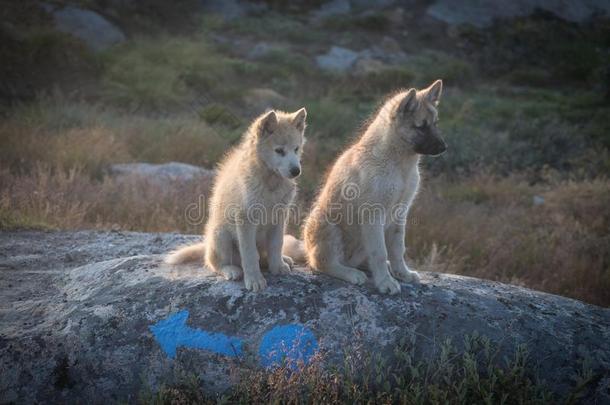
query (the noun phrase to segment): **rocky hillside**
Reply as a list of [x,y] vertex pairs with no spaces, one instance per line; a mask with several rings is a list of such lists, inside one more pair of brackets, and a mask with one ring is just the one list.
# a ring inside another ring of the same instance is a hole
[[[471,56],[490,66],[481,66],[492,75],[504,74],[519,65],[519,70],[526,70],[525,61],[518,59],[526,53],[535,70],[527,80],[558,81],[580,69],[595,69],[601,55],[595,56],[593,46],[607,47],[607,38],[597,36],[595,43],[584,44],[595,33],[607,35],[606,23],[610,10],[606,1],[554,1],[520,0],[507,5],[500,1],[387,0],[370,2],[342,0],[306,2],[182,0],[174,2],[154,1],[143,3],[131,1],[100,1],[58,0],[50,2],[27,0],[22,2],[7,2],[3,8],[0,36],[3,42],[3,65],[0,75],[4,78],[0,96],[5,103],[31,98],[42,88],[48,89],[59,83],[72,91],[76,88],[90,95],[97,86],[82,88],[82,82],[96,81],[104,67],[98,56],[103,51],[134,39],[162,33],[191,35],[203,25],[213,29],[221,21],[239,23],[242,28],[230,35],[214,35],[213,40],[232,49],[243,57],[256,58],[297,45],[305,56],[310,55],[320,68],[341,72],[351,69],[362,72],[378,71],[382,67],[412,63],[409,52],[419,48],[442,49],[456,56]],[[581,58],[554,62],[566,63],[572,66],[551,66],[549,59],[569,52],[580,53]],[[258,32],[249,32],[255,18],[261,21],[259,33],[269,32],[271,41],[254,42]],[[277,29],[283,25],[274,20],[286,17],[306,25],[287,31]],[[541,49],[533,42],[548,41],[552,38],[570,42]],[[541,23],[540,32],[527,26],[537,19]],[[539,68],[550,68],[558,72],[543,73]],[[578,42],[585,47],[581,49],[569,49]],[[313,35],[307,27],[314,27],[319,36]],[[498,57],[505,60],[492,61],[489,56]],[[522,42],[529,36],[533,43]],[[274,21],[265,27],[264,21]]]

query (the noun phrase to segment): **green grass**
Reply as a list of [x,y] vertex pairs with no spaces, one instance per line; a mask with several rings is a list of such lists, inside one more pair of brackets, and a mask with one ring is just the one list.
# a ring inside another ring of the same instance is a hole
[[[107,102],[130,106],[132,110],[177,111],[192,110],[214,130],[213,143],[224,145],[232,143],[249,120],[251,112],[243,109],[243,98],[250,88],[267,87],[290,99],[290,105],[307,105],[310,121],[309,130],[311,139],[325,140],[322,163],[327,161],[349,140],[383,97],[397,88],[427,85],[437,78],[443,78],[446,90],[440,108],[441,124],[452,152],[427,164],[432,170],[447,172],[472,171],[484,166],[501,173],[527,170],[535,173],[546,167],[587,177],[605,171],[610,165],[607,151],[610,144],[610,125],[605,118],[610,110],[600,97],[584,91],[568,92],[536,88],[514,88],[501,82],[495,87],[477,84],[478,67],[465,59],[440,51],[425,50],[412,55],[405,64],[362,75],[340,75],[323,72],[316,68],[311,57],[288,46],[276,48],[254,61],[241,59],[221,46],[212,45],[205,37],[218,32],[231,35],[251,35],[262,40],[285,38],[288,43],[297,44],[290,36],[302,30],[306,38],[310,29],[297,19],[269,16],[262,22],[249,17],[226,23],[208,19],[204,31],[189,37],[163,37],[136,40],[109,51],[104,57],[103,90]],[[172,154],[150,146],[137,155],[152,161],[162,161]],[[212,162],[218,152],[204,153],[206,162]],[[191,154],[186,158],[190,162],[202,161]],[[197,139],[187,138],[197,145]]]
[[434,163],[441,168],[450,170],[458,168],[465,170],[485,166],[502,173],[527,170],[536,171],[548,167],[565,172],[581,167],[579,161],[586,156],[590,158],[583,175],[589,176],[595,173],[601,173],[608,163],[604,145],[607,141],[606,129],[607,121],[599,119],[607,107],[583,108],[580,100],[571,95],[556,91],[526,91],[516,92],[509,89],[480,87],[463,91],[447,92],[440,105],[440,125],[452,151]]
[[408,59],[407,65],[416,73],[415,86],[420,87],[426,86],[438,79],[443,79],[446,86],[463,88],[468,86],[476,75],[476,70],[473,64],[465,60],[440,51],[425,50]]
[[531,85],[544,87],[569,85],[584,88],[599,80],[608,81],[603,76],[604,66],[608,65],[608,54],[604,51],[610,42],[610,24],[608,19],[597,19],[589,24],[573,24],[563,20],[540,15],[502,21],[487,30],[463,29],[460,37],[476,48],[476,57],[483,66],[487,76],[504,77],[517,85]]
[[305,44],[310,45],[314,43],[321,43],[325,42],[327,38],[324,33],[304,21],[301,21],[288,15],[277,15],[270,12],[265,15],[256,17],[246,17],[233,20],[221,25],[216,24],[211,27],[217,31],[222,31],[227,34],[246,36],[252,39],[290,42],[296,44]]
[[27,230],[47,230],[56,229],[56,228],[43,221],[36,218],[32,218],[21,214],[4,206],[1,200],[0,202],[0,231]]
[[373,32],[384,32],[390,23],[390,21],[384,13],[378,12],[369,12],[364,14],[352,16],[351,15],[339,16],[333,16],[324,20],[323,25],[325,28],[337,31],[348,31],[361,30]]
[[203,109],[203,118],[196,112],[175,113],[167,117],[156,115],[126,113],[117,109],[71,101],[58,95],[13,110],[11,117],[0,122],[0,157],[5,165],[14,169],[27,170],[40,163],[69,169],[76,166],[91,174],[100,175],[109,164],[136,161],[159,163],[170,161],[179,161],[208,167],[212,167],[241,135],[246,123],[237,122],[235,117],[227,113],[216,119],[212,125],[205,121],[206,113]]
[[243,71],[244,63],[235,60],[219,53],[201,37],[162,37],[158,38],[137,39],[106,53],[104,60],[104,73],[102,78],[103,92],[108,101],[138,108],[144,107],[159,110],[169,107],[184,106],[203,96],[213,98],[217,95],[229,94],[233,86],[227,86],[231,79]]

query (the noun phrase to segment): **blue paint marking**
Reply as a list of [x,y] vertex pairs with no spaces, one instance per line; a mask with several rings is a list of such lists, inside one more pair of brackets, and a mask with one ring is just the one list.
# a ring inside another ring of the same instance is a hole
[[184,310],[175,314],[164,320],[160,321],[154,325],[150,326],[151,331],[159,343],[164,352],[172,359],[176,357],[176,351],[179,346],[208,350],[213,352],[231,357],[237,357],[242,355],[242,340],[235,337],[230,337],[220,333],[209,333],[202,330],[191,328],[185,324],[189,314],[188,310]]
[[317,349],[318,345],[315,337],[311,330],[301,325],[289,324],[291,325],[277,326],[265,334],[260,345],[259,350],[261,365],[268,368],[280,365],[285,361],[289,368],[295,369],[300,361],[307,364]]
[[[171,359],[175,358],[178,347],[202,349],[231,357],[239,357],[243,355],[243,342],[241,338],[228,336],[221,333],[212,333],[199,329],[194,329],[186,325],[189,314],[188,310],[183,310],[168,317],[149,327],[162,349]],[[259,347],[260,364],[267,368],[281,365],[285,362],[290,368],[295,369],[300,361],[307,364],[318,349],[318,344],[314,334],[309,328],[298,324],[290,324],[282,326],[277,326],[265,333]]]

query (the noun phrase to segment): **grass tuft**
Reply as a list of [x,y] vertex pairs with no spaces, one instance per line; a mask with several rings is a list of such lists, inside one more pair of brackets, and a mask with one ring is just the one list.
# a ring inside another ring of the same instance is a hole
[[181,403],[288,403],[295,404],[314,403],[337,404],[351,403],[410,404],[468,404],[477,403],[542,404],[553,403],[558,400],[531,371],[533,367],[524,347],[519,347],[510,358],[500,361],[498,348],[485,338],[474,334],[466,337],[459,345],[464,348],[459,351],[451,341],[440,342],[424,361],[416,353],[413,337],[403,339],[390,356],[386,356],[366,350],[360,346],[352,346],[344,352],[344,363],[339,367],[326,367],[324,356],[318,356],[308,365],[300,364],[296,371],[289,365],[269,370],[263,370],[253,367],[242,368],[237,371],[237,384],[222,395],[211,395],[202,390],[200,381],[195,377],[185,378],[183,382],[162,387],[154,393],[150,391],[144,392],[140,399],[142,403],[158,404]]

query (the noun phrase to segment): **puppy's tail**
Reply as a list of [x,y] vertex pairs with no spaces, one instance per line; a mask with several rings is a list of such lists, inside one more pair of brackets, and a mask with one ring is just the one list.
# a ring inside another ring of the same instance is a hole
[[298,239],[291,235],[285,234],[283,241],[283,247],[282,251],[283,255],[289,256],[294,261],[300,263],[306,263],[306,253],[305,249],[304,242]]
[[165,263],[172,265],[183,264],[198,261],[203,261],[205,254],[205,242],[201,242],[196,244],[184,246],[173,251],[168,254],[164,259]]

